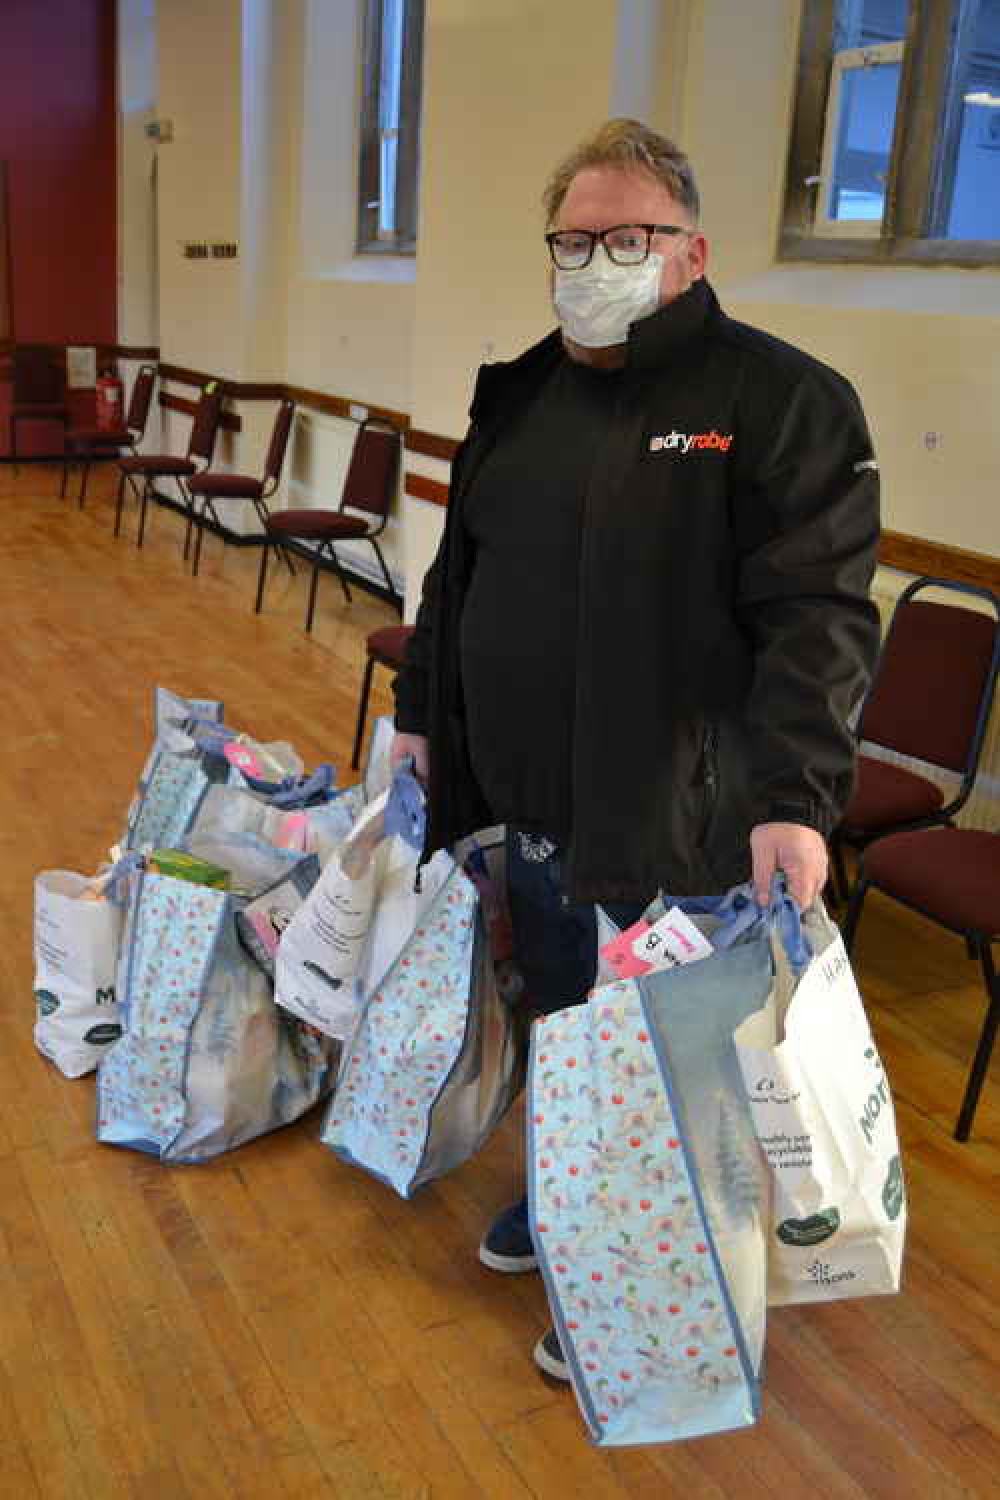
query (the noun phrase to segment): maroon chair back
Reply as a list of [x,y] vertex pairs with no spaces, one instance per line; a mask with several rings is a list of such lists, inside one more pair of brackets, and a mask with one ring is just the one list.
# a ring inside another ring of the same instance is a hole
[[156,367],[150,364],[143,364],[137,373],[132,388],[125,424],[127,428],[141,438],[145,432],[156,376]]
[[[968,772],[978,752],[996,678],[1000,628],[997,618],[959,606],[914,599],[903,596],[895,609],[871,689],[859,721],[859,737],[887,749],[957,772]],[[940,586],[936,580],[919,580],[920,586]]]
[[54,350],[45,345],[22,344],[15,346],[12,352],[12,382],[11,399],[13,405],[58,405],[64,402],[66,391],[66,377],[63,363]]
[[187,455],[189,459],[202,459],[206,464],[210,464],[221,420],[223,397],[216,382],[212,381],[203,389],[194,415],[188,444]]
[[398,429],[385,425],[376,425],[372,419],[366,419],[359,428],[344,483],[340,508],[363,511],[384,520],[388,513],[395,490],[401,447],[401,435]]
[[295,403],[288,399],[282,401],[277,412],[266,456],[264,476],[264,484],[271,483],[276,487],[281,475],[295,412]]

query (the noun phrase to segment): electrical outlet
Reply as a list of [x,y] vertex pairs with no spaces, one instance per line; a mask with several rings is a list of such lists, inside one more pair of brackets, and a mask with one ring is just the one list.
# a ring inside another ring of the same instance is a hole
[[209,249],[207,242],[183,242],[182,251],[184,258],[193,259],[208,259]]
[[942,446],[943,440],[943,434],[938,431],[929,430],[924,433],[923,440],[925,448],[929,451],[933,451]]

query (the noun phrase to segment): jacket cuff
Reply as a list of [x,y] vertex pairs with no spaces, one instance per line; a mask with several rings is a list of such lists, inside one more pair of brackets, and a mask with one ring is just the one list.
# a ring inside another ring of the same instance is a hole
[[834,820],[828,810],[813,802],[806,802],[775,800],[760,807],[754,825],[780,822],[797,824],[808,827],[821,834],[824,839],[828,839],[832,831]]

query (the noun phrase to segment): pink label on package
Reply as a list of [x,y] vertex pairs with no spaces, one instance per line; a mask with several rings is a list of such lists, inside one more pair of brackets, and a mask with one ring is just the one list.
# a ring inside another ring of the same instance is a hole
[[232,741],[223,746],[223,753],[227,760],[242,772],[258,778],[263,778],[263,769],[257,756],[251,748],[237,741]]
[[309,828],[306,813],[299,811],[286,813],[279,822],[275,841],[278,847],[294,851],[307,852],[309,842]]
[[699,960],[712,954],[712,946],[692,921],[675,906],[653,925],[641,919],[601,949],[601,955],[620,978],[637,977],[656,970]]

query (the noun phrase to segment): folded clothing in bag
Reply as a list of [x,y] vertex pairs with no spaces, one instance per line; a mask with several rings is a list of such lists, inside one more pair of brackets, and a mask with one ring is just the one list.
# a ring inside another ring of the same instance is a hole
[[34,1037],[38,1049],[68,1077],[80,1077],[94,1069],[107,1050],[121,1035],[115,978],[122,924],[122,912],[105,898],[99,881],[66,871],[44,871],[35,880],[34,923],[35,993],[37,1012]]
[[[147,871],[138,878],[128,916],[123,1007],[124,1034],[108,1055],[98,1077],[98,1140],[148,1152],[165,1161],[201,1161],[297,1118],[333,1086],[337,1048],[276,1009],[268,977],[241,947],[234,922],[244,898]],[[218,855],[241,887],[261,889],[292,870],[300,857],[243,835],[218,844]]]

